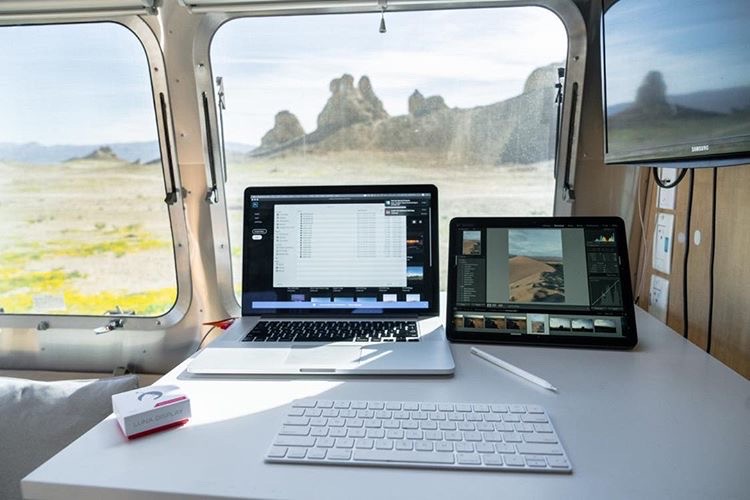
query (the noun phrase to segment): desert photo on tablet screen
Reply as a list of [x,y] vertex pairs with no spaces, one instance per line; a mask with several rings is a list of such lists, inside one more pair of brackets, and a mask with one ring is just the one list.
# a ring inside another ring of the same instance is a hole
[[509,283],[510,301],[527,303],[538,302],[565,302],[565,288],[564,284],[562,242],[560,229],[510,229],[509,234]]

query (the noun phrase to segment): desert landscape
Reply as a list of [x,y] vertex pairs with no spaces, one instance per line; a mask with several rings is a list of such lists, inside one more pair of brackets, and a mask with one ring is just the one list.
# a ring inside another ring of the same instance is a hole
[[[550,215],[553,208],[554,95],[555,63],[531,72],[520,95],[484,106],[464,109],[449,106],[441,96],[423,96],[416,88],[408,99],[409,114],[392,116],[385,110],[367,76],[361,76],[355,87],[354,78],[346,74],[330,81],[331,96],[319,116],[317,129],[306,133],[293,113],[280,109],[273,126],[262,138],[248,136],[247,143],[226,142],[228,181],[225,186],[235,293],[240,296],[243,190],[248,186],[284,185],[435,184],[439,191],[440,288],[446,290],[446,263],[449,219],[458,216]],[[98,315],[117,308],[155,317],[168,311],[176,300],[176,283],[171,231],[164,196],[164,181],[156,142],[85,146],[0,143],[0,222],[4,238],[0,242],[0,309],[6,313],[53,313]]]
[[514,256],[509,259],[510,273],[509,278],[510,302],[564,302],[564,287],[562,263],[549,260],[540,260],[524,256]]
[[155,316],[167,312],[175,302],[177,293],[171,231],[164,198],[164,183],[160,164],[146,165],[134,164],[106,154],[88,158],[74,159],[58,164],[36,165],[0,162],[0,221],[3,237],[0,241],[0,307],[7,313],[55,313],[100,315],[117,307],[142,315]]

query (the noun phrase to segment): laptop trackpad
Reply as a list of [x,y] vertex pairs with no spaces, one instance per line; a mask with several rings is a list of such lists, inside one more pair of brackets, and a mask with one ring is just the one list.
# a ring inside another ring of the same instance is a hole
[[350,369],[359,365],[359,362],[361,350],[359,346],[341,346],[325,345],[323,346],[295,346],[290,349],[290,352],[285,361],[285,366],[293,366],[301,368],[326,369]]

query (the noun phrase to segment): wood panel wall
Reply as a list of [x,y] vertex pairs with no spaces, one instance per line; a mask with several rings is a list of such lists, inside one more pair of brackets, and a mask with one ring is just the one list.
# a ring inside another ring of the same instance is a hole
[[[687,175],[676,188],[676,201],[674,211],[657,208],[658,189],[645,168],[642,181],[646,186],[641,195],[643,205],[645,246],[638,263],[636,292],[637,302],[647,310],[651,275],[656,274],[668,279],[670,283],[667,322],[669,326],[745,377],[750,379],[750,165],[715,169],[697,169]],[[675,214],[675,224],[670,275],[665,275],[652,269],[651,262],[654,228],[658,212]],[[714,185],[716,194],[716,214],[715,227],[713,219]],[[687,328],[682,310],[687,297]],[[715,234],[713,266],[711,256],[713,230]],[[688,211],[692,175],[692,209]],[[711,295],[711,278],[713,270],[713,301]],[[683,285],[683,279],[687,273],[687,289]],[[700,232],[700,241],[695,239],[696,230]],[[688,232],[688,214],[690,214],[690,227]]]

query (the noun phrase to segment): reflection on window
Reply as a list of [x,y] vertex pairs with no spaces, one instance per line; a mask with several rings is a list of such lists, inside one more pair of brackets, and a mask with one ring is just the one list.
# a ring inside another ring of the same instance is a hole
[[151,316],[165,314],[176,301],[176,276],[169,217],[164,200],[164,185],[148,65],[142,45],[132,33],[117,23],[0,28],[0,51],[3,55],[3,71],[0,75],[0,178],[0,294],[0,306],[4,313],[40,313],[100,315],[117,309]]
[[[226,188],[236,293],[241,282],[242,190],[248,185],[431,183],[439,186],[441,255],[445,264],[449,220],[456,216],[551,215],[553,207],[554,187],[553,168],[557,67],[564,67],[568,41],[561,21],[546,9],[517,8],[387,13],[387,33],[378,33],[380,16],[364,14],[239,19],[226,24],[215,36],[211,52],[214,75],[224,78],[227,108],[223,115],[228,175]],[[444,287],[445,265],[441,269]]]

